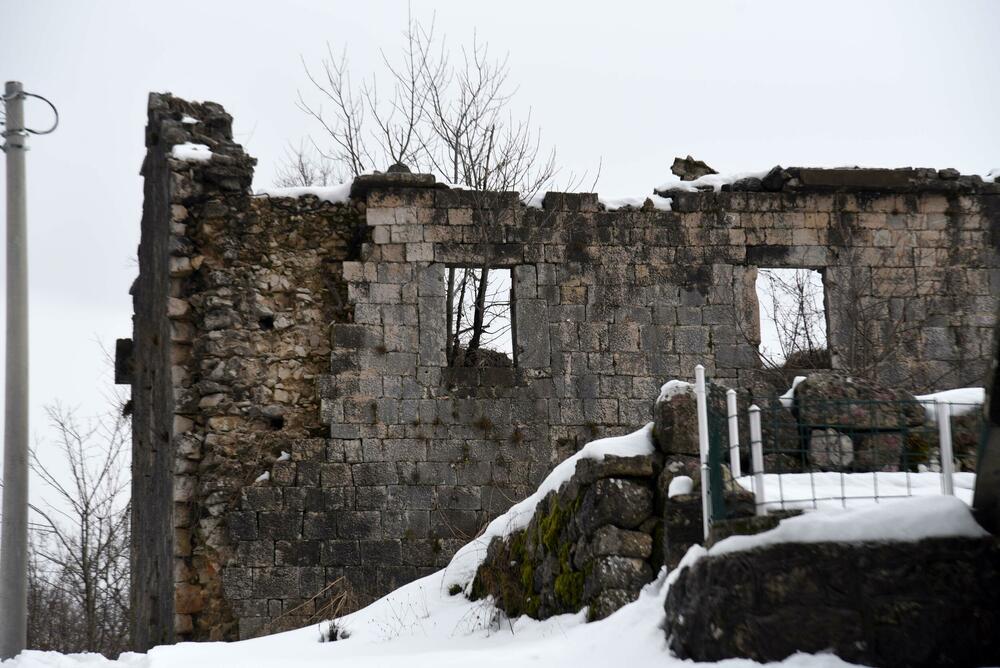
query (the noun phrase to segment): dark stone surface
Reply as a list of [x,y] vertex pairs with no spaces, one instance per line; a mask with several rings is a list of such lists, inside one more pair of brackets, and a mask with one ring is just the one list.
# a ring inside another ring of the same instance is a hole
[[780,166],[775,166],[769,171],[761,181],[761,185],[765,191],[774,192],[781,191],[785,184],[791,177],[789,173]]
[[681,573],[666,597],[666,632],[672,650],[682,658],[708,662],[743,656],[760,662],[779,661],[798,651],[812,653],[830,650],[847,661],[887,667],[996,665],[1000,657],[1000,550],[995,539],[951,539],[927,539],[916,543],[806,544],[782,544],[701,559]]
[[114,378],[115,384],[120,384],[131,385],[133,381],[133,341],[129,338],[117,339],[115,343]]
[[651,455],[645,456],[623,457],[609,455],[600,460],[589,458],[583,458],[577,464],[573,478],[575,483],[583,485],[592,483],[601,478],[617,478],[632,477],[647,478],[652,477],[659,467],[655,457]]
[[994,355],[992,367],[987,379],[987,394],[984,410],[986,417],[986,440],[980,450],[973,506],[976,518],[985,528],[996,535],[1000,533],[1000,307],[998,307],[998,317],[994,332],[992,348]]
[[732,183],[730,187],[732,191],[741,192],[759,192],[763,190],[763,187],[761,179],[754,177],[747,177],[736,180]]
[[685,158],[675,157],[671,168],[671,172],[683,181],[691,181],[706,175],[714,174],[718,173],[704,162],[699,160],[694,159],[690,154]]
[[648,559],[652,553],[652,539],[649,534],[641,531],[631,531],[609,525],[600,528],[594,532],[586,548],[586,552],[593,557],[618,555],[618,556],[642,559]]
[[793,411],[799,423],[810,428],[841,427],[858,430],[891,430],[922,425],[925,418],[925,411],[922,405],[908,392],[883,386],[877,382],[856,377],[846,373],[828,371],[811,374],[796,387]]
[[837,188],[844,187],[889,190],[909,187],[918,176],[914,169],[868,169],[858,168],[836,169],[824,169],[802,168],[798,170],[798,178],[804,185]]
[[584,494],[580,510],[576,516],[576,521],[582,533],[588,534],[607,523],[626,529],[635,529],[653,513],[653,493],[648,485],[621,478],[598,479]]

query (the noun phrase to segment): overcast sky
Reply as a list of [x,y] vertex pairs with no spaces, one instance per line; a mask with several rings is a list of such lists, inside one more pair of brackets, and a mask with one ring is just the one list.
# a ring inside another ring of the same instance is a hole
[[[412,0],[413,15],[424,22],[436,15],[437,28],[453,43],[470,43],[474,31],[497,52],[509,52],[511,80],[520,86],[513,107],[531,113],[566,170],[582,173],[603,164],[597,190],[606,195],[643,195],[668,178],[672,157],[689,153],[724,172],[764,169],[774,165],[846,165],[955,167],[966,173],[984,173],[1000,164],[1000,1],[712,2],[582,2],[436,2]],[[294,104],[297,91],[309,92],[299,58],[316,65],[328,42],[336,52],[346,48],[357,78],[378,65],[378,48],[394,49],[406,24],[406,1],[237,0],[101,1],[5,0],[0,11],[0,79],[16,79],[57,104],[63,120],[56,134],[32,139],[28,156],[31,302],[32,432],[44,439],[43,405],[59,400],[96,414],[110,378],[98,342],[113,348],[113,339],[130,335],[131,301],[127,292],[137,270],[145,109],[148,91],[167,91],[189,99],[218,101],[235,117],[235,135],[259,161],[255,186],[268,186],[287,145],[317,132]],[[45,126],[49,119],[45,107],[32,102],[27,111],[30,126]]]

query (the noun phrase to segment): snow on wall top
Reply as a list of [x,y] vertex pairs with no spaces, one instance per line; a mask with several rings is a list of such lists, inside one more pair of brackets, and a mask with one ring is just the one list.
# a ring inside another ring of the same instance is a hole
[[751,536],[731,536],[708,549],[709,557],[781,543],[861,542],[916,541],[928,538],[957,537],[979,538],[990,535],[974,519],[968,506],[954,496],[930,496],[909,498],[854,509],[818,511],[783,520],[775,529]]
[[335,204],[348,202],[353,181],[329,186],[276,187],[258,189],[254,195],[262,196],[296,198],[311,195],[316,197],[320,200]]
[[711,187],[714,191],[719,192],[723,185],[730,185],[738,180],[751,177],[760,179],[767,175],[768,170],[749,172],[741,172],[726,174],[714,174],[706,175],[690,181],[682,181],[676,178],[666,182],[656,188],[657,192],[674,191],[683,191],[694,192]]

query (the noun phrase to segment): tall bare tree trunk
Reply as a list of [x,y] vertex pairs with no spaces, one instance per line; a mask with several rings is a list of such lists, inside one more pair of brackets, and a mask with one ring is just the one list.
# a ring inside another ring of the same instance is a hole
[[483,327],[486,304],[489,273],[491,266],[491,262],[485,261],[480,269],[480,275],[477,290],[472,331],[472,336],[468,345],[467,352],[471,353],[479,348],[483,332]]
[[445,341],[446,349],[446,359],[449,366],[453,363],[454,359],[453,330],[454,306],[455,272],[455,267],[449,267],[446,298],[446,324],[447,328]]

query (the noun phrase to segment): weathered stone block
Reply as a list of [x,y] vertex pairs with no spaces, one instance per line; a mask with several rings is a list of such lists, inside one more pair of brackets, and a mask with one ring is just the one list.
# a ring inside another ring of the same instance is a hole
[[597,481],[588,489],[583,498],[581,509],[576,519],[580,531],[585,534],[590,534],[603,525],[612,524],[621,528],[630,529],[637,527],[652,514],[653,492],[648,486],[623,478],[605,478]]
[[281,512],[266,511],[258,513],[258,527],[259,535],[264,538],[293,540],[301,537],[302,519],[301,513],[295,512]]

